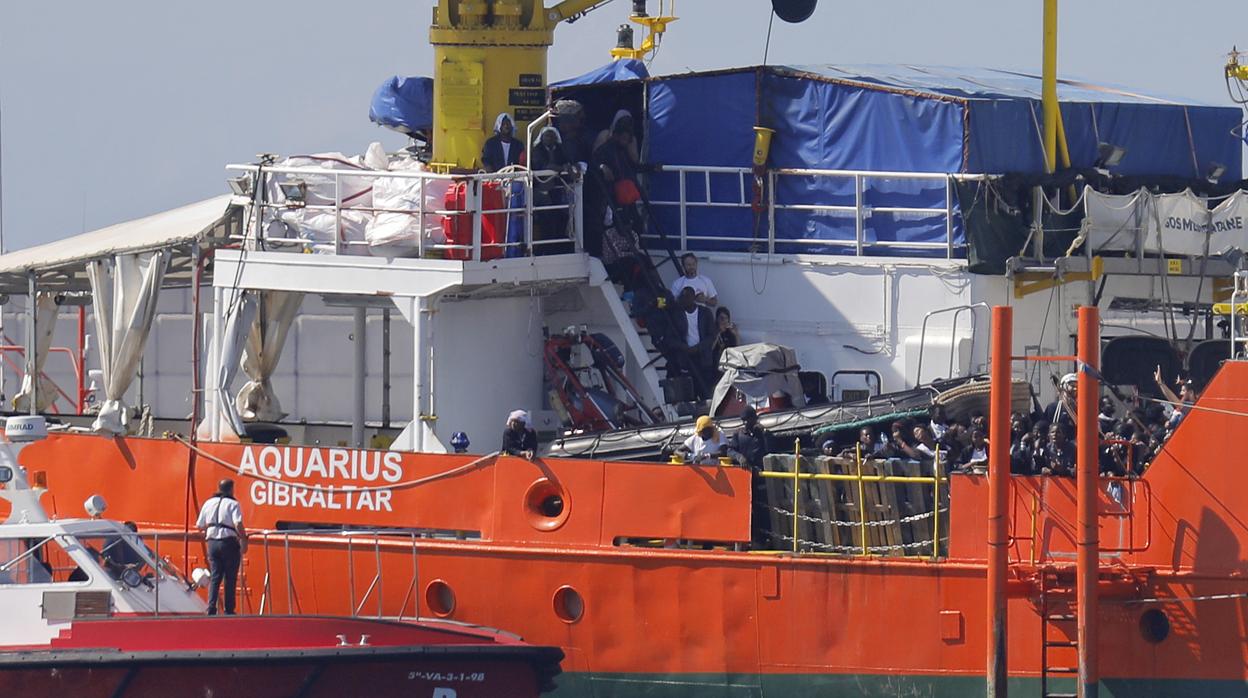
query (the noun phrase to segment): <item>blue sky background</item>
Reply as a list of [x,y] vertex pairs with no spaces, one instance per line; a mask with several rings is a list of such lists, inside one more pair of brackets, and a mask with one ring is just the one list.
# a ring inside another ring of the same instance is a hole
[[[432,51],[426,41],[434,0],[384,0],[279,2],[230,0],[194,3],[142,0],[111,3],[50,1],[0,4],[0,95],[5,246],[11,249],[37,244],[224,193],[225,164],[251,160],[259,151],[289,154],[330,150],[361,153],[372,139],[397,148],[405,141],[366,120],[370,94],[387,76],[432,74]],[[774,24],[769,63],[900,63],[983,66],[1039,72],[1041,0],[878,0],[855,3],[822,0],[813,18],[803,25]],[[1233,44],[1248,46],[1248,6],[1228,0],[1183,4],[1155,0],[1067,2],[1060,8],[1059,73],[1093,81],[1131,86],[1143,91],[1227,106],[1222,67]],[[770,4],[765,0],[679,0],[679,16],[650,69],[657,74],[762,63]],[[606,62],[617,25],[624,21],[632,3],[616,0],[557,30],[549,71],[551,79],[569,77]]]

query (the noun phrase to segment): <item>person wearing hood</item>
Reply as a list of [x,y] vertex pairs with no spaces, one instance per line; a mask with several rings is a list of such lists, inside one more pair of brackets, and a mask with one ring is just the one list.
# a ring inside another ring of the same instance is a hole
[[[572,176],[577,167],[567,159],[560,133],[555,127],[547,126],[540,131],[530,159],[530,165],[533,172],[554,171],[560,174],[553,176],[543,176],[535,179],[534,190],[534,206],[539,208],[549,206],[566,206],[571,200],[564,179]],[[533,217],[534,238],[539,241],[567,239],[567,227],[568,213],[566,209],[535,210]],[[570,245],[542,245],[535,250],[535,254],[558,254],[572,251]]]
[[482,167],[487,172],[495,172],[511,165],[522,164],[524,160],[524,144],[514,137],[515,126],[511,116],[504,111],[496,117],[494,128],[494,135],[485,141],[481,156]]
[[[585,174],[589,169],[589,163],[592,158],[592,141],[584,127],[585,121],[584,107],[576,100],[560,99],[554,105],[555,123],[561,138],[563,151],[567,162]],[[607,205],[605,190],[596,179],[587,177],[581,189],[583,200],[582,230],[584,251],[595,257],[602,257],[604,221]]]
[[[634,120],[632,115],[627,109],[620,109],[615,113],[609,127],[599,132],[593,144],[593,150],[596,150],[607,143],[612,137],[618,127],[626,129],[630,135],[634,134]],[[630,140],[628,147],[629,154],[634,163],[640,162],[640,158],[636,138]]]
[[530,421],[528,412],[521,410],[514,410],[509,414],[502,440],[501,452],[507,455],[522,457],[529,460],[534,458],[538,445],[536,433],[529,425]]
[[615,118],[609,139],[594,151],[592,177],[598,180],[606,198],[614,205],[610,208],[611,220],[605,223],[610,226],[630,228],[630,233],[623,233],[625,238],[633,234],[639,241],[648,228],[643,195],[638,175],[658,168],[640,163],[636,155],[636,140],[633,132],[632,119],[625,112]]

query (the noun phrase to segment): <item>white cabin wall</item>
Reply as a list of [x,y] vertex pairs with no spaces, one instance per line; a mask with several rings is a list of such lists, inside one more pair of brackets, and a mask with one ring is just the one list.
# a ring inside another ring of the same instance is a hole
[[437,419],[433,429],[445,445],[455,431],[464,431],[470,436],[472,452],[485,453],[497,449],[508,412],[517,409],[540,410],[542,397],[542,324],[538,298],[521,297],[483,300],[438,302],[433,318],[434,378],[432,388]]
[[[711,278],[718,290],[720,305],[729,308],[745,342],[771,342],[793,347],[804,369],[822,371],[830,380],[837,369],[869,369],[881,372],[885,392],[913,387],[916,376],[906,366],[917,366],[918,340],[926,312],[970,302],[974,282],[962,262],[876,258],[868,260],[826,258],[817,262],[764,263],[729,255],[700,256],[700,272]],[[923,367],[924,378],[947,375],[953,316],[946,314],[933,317],[928,326],[927,351]],[[954,343],[964,348],[960,358],[971,359],[972,371],[982,370],[987,323],[981,316],[980,333],[972,348],[969,314],[963,313]],[[855,388],[866,386],[860,378],[846,378],[840,387]],[[959,362],[954,374],[964,375],[966,363]],[[664,268],[668,282],[674,278],[670,269]]]

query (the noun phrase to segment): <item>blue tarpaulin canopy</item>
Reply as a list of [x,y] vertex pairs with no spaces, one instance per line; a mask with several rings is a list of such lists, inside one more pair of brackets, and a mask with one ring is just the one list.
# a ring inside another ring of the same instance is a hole
[[[738,166],[749,163],[750,130],[756,116],[775,131],[772,166],[969,173],[1044,172],[1039,76],[993,69],[880,65],[755,68],[654,78],[649,81],[652,137],[689,128],[689,122],[738,136],[730,157]],[[1091,167],[1097,158],[1097,143],[1111,143],[1128,151],[1115,174],[1204,178],[1213,162],[1226,166],[1229,181],[1240,178],[1240,145],[1234,133],[1241,121],[1240,109],[1199,104],[1075,80],[1059,80],[1059,99],[1073,167]],[[707,146],[679,137],[665,140],[663,160],[689,163],[684,153],[701,158]],[[725,154],[712,155],[717,164],[727,164]]]
[[551,84],[552,88],[605,83],[648,78],[649,73],[643,61],[632,59],[622,59],[605,65],[579,76],[556,82]]
[[[967,174],[1044,173],[1040,77],[996,69],[887,65],[754,67],[644,78],[646,112],[645,147],[648,159],[673,165],[750,167],[755,124],[774,129],[769,163],[770,168]],[[1127,152],[1113,174],[1204,179],[1217,164],[1225,166],[1224,180],[1238,180],[1241,172],[1240,111],[1076,80],[1059,79],[1059,100],[1073,168],[1093,167],[1100,142],[1122,147]],[[928,243],[933,253],[951,230],[955,248],[963,245],[960,216],[944,216],[949,197],[943,178],[921,182],[878,177],[861,179],[862,193],[857,195],[853,178],[791,176],[778,177],[773,200],[796,208],[779,208],[774,227],[778,252],[838,252],[860,241],[885,253],[898,242]],[[658,206],[655,218],[673,235],[683,224],[693,249],[745,249],[756,235],[768,236],[747,207],[687,207],[684,221],[676,220],[676,208]],[[709,177],[685,177],[684,200],[740,203],[743,183],[737,175],[719,174]],[[618,62],[554,87],[591,84],[600,90],[613,81],[638,79]],[[870,215],[860,227],[854,215],[808,207],[856,206],[855,196],[868,211],[893,208],[932,209],[934,214]],[[657,201],[680,200],[680,177],[664,172],[650,179],[651,196]],[[705,237],[741,238],[741,242],[693,239],[706,230]]]
[[432,130],[433,116],[433,79],[426,77],[406,77],[394,76],[378,87],[374,94],[370,105],[369,116],[370,121],[408,135],[421,131],[428,133]]

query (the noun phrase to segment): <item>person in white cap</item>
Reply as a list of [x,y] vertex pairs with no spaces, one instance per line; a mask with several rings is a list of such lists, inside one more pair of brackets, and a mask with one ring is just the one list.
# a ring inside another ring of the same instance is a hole
[[530,460],[534,458],[538,445],[536,433],[530,426],[530,420],[528,412],[523,410],[514,410],[509,414],[502,440],[501,450],[504,454],[523,457]]
[[1077,392],[1077,373],[1068,373],[1061,378],[1057,385],[1058,391],[1056,400],[1043,410],[1045,421],[1051,424],[1062,424],[1069,434],[1073,433],[1076,424],[1075,413],[1075,408]]

